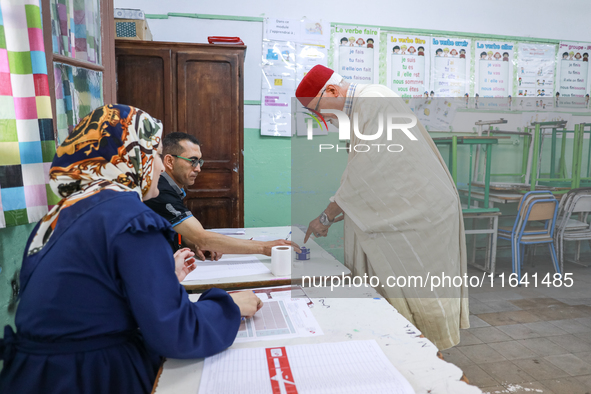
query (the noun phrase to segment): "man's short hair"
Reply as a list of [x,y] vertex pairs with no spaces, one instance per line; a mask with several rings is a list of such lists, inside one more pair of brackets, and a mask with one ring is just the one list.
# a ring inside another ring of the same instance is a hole
[[198,139],[194,136],[190,134],[179,132],[173,132],[165,136],[162,141],[162,157],[168,154],[173,155],[180,155],[184,150],[180,143],[183,141],[188,141],[192,143],[200,146],[201,145]]

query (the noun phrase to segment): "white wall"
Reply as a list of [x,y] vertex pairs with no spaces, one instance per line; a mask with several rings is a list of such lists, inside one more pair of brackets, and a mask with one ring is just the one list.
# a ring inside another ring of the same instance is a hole
[[116,8],[139,8],[150,14],[164,14],[172,12],[244,16],[273,16],[297,18],[305,16],[309,18],[320,18],[333,22],[453,31],[461,32],[568,40],[591,41],[591,29],[589,29],[589,19],[591,15],[591,3],[587,0],[568,0],[559,2],[554,0],[466,0],[444,1],[438,0],[406,1],[378,0],[362,2],[326,0],[240,0],[202,1],[184,0],[113,0]]

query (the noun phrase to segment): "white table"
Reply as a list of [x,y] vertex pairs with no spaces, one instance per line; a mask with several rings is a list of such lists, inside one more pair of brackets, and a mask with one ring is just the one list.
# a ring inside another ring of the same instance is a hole
[[[310,238],[305,246],[310,250],[310,260],[304,261],[295,260],[295,253],[292,257],[292,271],[291,276],[277,277],[270,273],[265,274],[202,280],[183,281],[182,284],[188,292],[202,292],[209,288],[216,287],[226,290],[295,284],[300,284],[302,276],[337,276],[349,276],[352,272]],[[305,235],[298,227],[283,226],[277,227],[245,228],[245,234],[238,236],[233,235],[232,237],[243,239],[249,239],[264,236],[269,237],[269,240],[278,239],[285,239],[292,230],[291,240],[302,247]],[[270,269],[271,265],[271,257],[263,255],[251,255],[257,258]],[[237,257],[248,255],[233,255]]]
[[[456,366],[437,357],[437,348],[429,340],[420,337],[420,332],[401,315],[383,298],[367,298],[371,295],[378,296],[372,288],[359,289],[359,295],[366,298],[310,298],[314,303],[312,310],[315,317],[322,328],[324,335],[315,337],[236,343],[231,349],[261,347],[286,346],[292,345],[374,339],[390,361],[410,383],[417,394],[472,394],[483,393],[477,387],[469,385],[462,381],[463,372]],[[197,393],[203,369],[204,359],[183,360],[168,359],[164,364],[154,389],[154,394]],[[199,295],[193,293],[190,297],[194,301]]]

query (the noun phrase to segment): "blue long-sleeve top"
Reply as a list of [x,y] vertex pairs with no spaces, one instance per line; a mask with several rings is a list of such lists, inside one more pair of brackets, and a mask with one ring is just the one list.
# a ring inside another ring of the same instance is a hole
[[4,338],[4,367],[0,375],[0,393],[44,393],[49,387],[52,393],[75,393],[150,392],[161,357],[182,358],[206,357],[225,349],[233,343],[240,323],[240,311],[229,295],[222,290],[212,289],[204,293],[198,302],[192,303],[174,273],[174,258],[167,238],[173,233],[168,222],[144,205],[135,193],[104,190],[61,211],[57,225],[48,242],[41,251],[30,256],[26,255],[34,230],[27,244],[21,272],[21,294],[16,316],[17,335],[14,339]]

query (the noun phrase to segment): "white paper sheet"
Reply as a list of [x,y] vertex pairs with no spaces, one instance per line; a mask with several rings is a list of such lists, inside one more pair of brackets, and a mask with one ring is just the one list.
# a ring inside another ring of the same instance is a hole
[[362,393],[415,394],[408,382],[390,362],[374,340],[368,340],[266,348],[229,349],[205,360],[199,393],[232,393],[236,392],[266,394],[293,392],[293,385],[299,394],[307,394],[333,392],[342,394],[353,393]]
[[224,235],[244,235],[245,233],[245,229],[243,228],[220,228],[218,229],[211,229],[207,231],[209,231]]
[[[293,299],[285,298],[283,299],[267,299],[264,303],[263,307],[256,313],[254,317],[247,319],[241,323],[235,342],[248,342],[262,340],[268,340],[323,335],[322,330],[313,315],[311,310],[307,304],[309,299]],[[282,292],[288,294],[291,292]],[[272,297],[275,298],[275,292]]]
[[220,278],[242,276],[255,275],[271,273],[271,271],[255,257],[250,256],[244,257],[231,257],[226,255],[218,261],[198,261],[194,270],[185,278],[184,282],[188,281],[214,279]]
[[288,41],[299,41],[301,34],[301,21],[297,19],[279,18],[270,17],[265,19],[264,31],[263,32],[264,36],[263,38],[271,40]]
[[285,238],[281,238],[281,236],[275,235],[261,235],[253,237],[253,240],[258,241],[266,242],[269,241],[274,241],[280,239],[291,240],[291,233],[287,234]]

